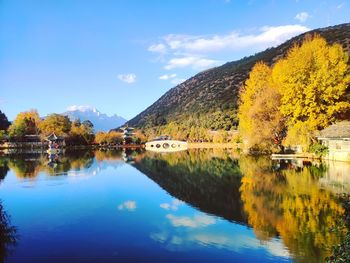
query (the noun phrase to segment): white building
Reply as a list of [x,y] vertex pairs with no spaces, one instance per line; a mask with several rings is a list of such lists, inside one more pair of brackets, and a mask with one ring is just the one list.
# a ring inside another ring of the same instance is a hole
[[332,125],[320,131],[318,138],[322,143],[324,145],[328,147],[329,151],[328,155],[325,157],[330,160],[346,161],[350,161],[350,121],[344,121]]

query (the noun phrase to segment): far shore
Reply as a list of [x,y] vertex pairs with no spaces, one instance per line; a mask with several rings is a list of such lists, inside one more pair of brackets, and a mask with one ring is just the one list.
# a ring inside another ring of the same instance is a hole
[[188,148],[190,149],[207,148],[214,148],[231,149],[239,149],[239,145],[235,143],[221,143],[203,142],[197,142],[199,143],[193,142],[189,142],[188,144]]
[[[202,142],[204,143],[196,142],[189,142],[188,144],[188,148],[190,149],[207,148],[217,148],[236,149],[240,146],[234,143],[220,143]],[[126,145],[71,145],[63,147],[63,148],[70,149],[76,149],[97,148],[144,148],[144,144],[128,144]],[[41,149],[46,149],[47,147],[38,146],[34,147],[28,146],[29,145],[23,146],[15,146],[9,147],[6,145],[1,145],[0,143],[0,149],[38,149],[43,148]]]

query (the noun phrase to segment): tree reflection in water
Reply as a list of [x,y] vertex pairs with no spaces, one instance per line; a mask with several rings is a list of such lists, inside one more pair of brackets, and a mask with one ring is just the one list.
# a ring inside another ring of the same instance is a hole
[[147,153],[136,160],[134,166],[158,184],[173,196],[198,208],[202,211],[220,216],[228,220],[251,225],[258,239],[263,243],[279,236],[296,261],[311,262],[321,262],[330,254],[332,246],[340,243],[348,230],[339,222],[344,213],[344,209],[333,193],[320,187],[319,179],[326,173],[327,167],[320,165],[296,166],[289,163],[281,163],[277,169],[269,158],[240,157],[224,152],[206,150],[166,154]]
[[10,220],[9,215],[5,212],[3,208],[2,203],[0,203],[0,262],[5,262],[5,260],[7,256],[15,246],[17,243],[18,236],[17,235],[17,231],[15,227],[10,225]]
[[[313,262],[322,262],[330,253],[332,246],[339,244],[348,230],[340,224],[340,220],[344,213],[344,209],[331,191],[327,188],[321,188],[319,179],[328,171],[326,167],[313,165],[297,167],[288,163],[280,163],[276,167],[269,158],[240,157],[231,152],[220,150],[191,150],[182,152],[167,154],[163,154],[147,152],[142,154],[126,151],[82,151],[68,152],[64,155],[49,160],[47,155],[19,155],[9,156],[0,159],[0,178],[4,178],[10,166],[18,178],[33,179],[42,171],[49,175],[66,175],[70,170],[77,171],[86,169],[102,162],[113,163],[127,162],[131,164],[167,191],[171,195],[205,212],[242,224],[251,225],[258,239],[263,242],[278,237],[282,239],[284,244],[294,256],[296,261]],[[15,244],[16,229],[9,226],[8,217],[1,207],[1,257],[4,258],[8,247]]]
[[[15,246],[17,243],[18,236],[17,235],[17,229],[13,226],[11,226],[10,219],[9,215],[5,212],[1,200],[0,202],[0,262],[5,262],[5,260],[7,256]],[[2,160],[0,160],[0,182],[4,179],[9,169],[6,162]]]
[[221,150],[205,150],[201,149],[188,151],[164,154],[147,152],[142,156],[136,159],[134,166],[143,173],[159,185],[174,197],[200,209],[201,211],[219,216],[231,221],[241,222],[245,222],[245,217],[242,211],[242,204],[240,200],[239,191],[241,176],[237,159],[226,151]]
[[308,262],[321,262],[329,255],[331,247],[341,242],[347,231],[345,227],[341,227],[340,220],[344,213],[344,209],[331,192],[321,188],[318,179],[325,171],[323,166],[315,166],[303,167],[295,169],[283,169],[275,171],[272,168],[272,163],[270,159],[264,158],[255,159],[250,157],[242,157],[239,162],[243,174],[242,183],[240,188],[241,198],[244,204],[244,210],[248,216],[248,223],[253,227],[257,237],[262,241],[272,239],[273,237],[280,236],[284,243],[295,257],[297,261],[302,258]]
[[0,182],[4,179],[5,179],[6,176],[9,170],[9,168],[6,160],[4,159],[0,159]]
[[[123,151],[121,150],[107,151],[77,150],[72,150],[67,152],[66,150],[64,154],[54,155],[49,155],[45,153],[39,154],[38,153],[14,154],[8,155],[0,158],[0,178],[5,176],[9,168],[15,173],[18,178],[23,179],[34,179],[42,172],[52,176],[65,175],[70,171],[81,171],[90,168],[93,164],[95,159],[98,162],[113,162],[118,161],[122,162],[127,161],[132,161],[139,152],[131,150]],[[2,163],[6,163],[6,166],[2,166]]]
[[9,167],[15,173],[18,178],[23,179],[35,179],[40,172],[44,172],[51,176],[58,175],[66,175],[68,171],[79,171],[90,167],[94,160],[94,152],[90,151],[73,151],[65,153],[64,155],[52,155],[50,156],[46,154],[17,154],[9,155],[1,160],[6,161]]

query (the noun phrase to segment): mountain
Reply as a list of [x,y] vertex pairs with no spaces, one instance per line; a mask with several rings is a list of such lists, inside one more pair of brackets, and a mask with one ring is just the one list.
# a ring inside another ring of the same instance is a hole
[[350,55],[350,23],[314,30],[295,37],[276,47],[270,48],[264,51],[248,57],[243,58],[237,61],[229,62],[221,66],[204,71],[194,76],[171,89],[145,110],[126,123],[129,125],[142,128],[163,125],[172,121],[179,123],[188,123],[188,119],[195,121],[190,125],[197,125],[207,128],[218,129],[222,128],[229,129],[228,123],[233,123],[237,120],[234,116],[238,106],[238,97],[240,88],[247,78],[250,71],[256,62],[263,61],[269,65],[273,64],[280,58],[286,55],[287,51],[292,47],[294,43],[301,43],[306,34],[312,34],[316,33],[324,37],[330,45],[335,42],[340,43]]
[[61,114],[68,116],[72,121],[79,119],[82,121],[86,120],[90,120],[94,125],[95,132],[96,131],[108,131],[113,128],[118,127],[124,124],[127,120],[117,115],[109,116],[100,112],[96,108],[88,106],[72,106],[68,107],[67,111]]

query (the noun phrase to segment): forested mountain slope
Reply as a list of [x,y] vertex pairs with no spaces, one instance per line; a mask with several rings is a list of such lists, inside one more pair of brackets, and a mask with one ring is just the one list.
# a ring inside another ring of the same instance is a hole
[[239,90],[246,79],[251,69],[257,61],[263,61],[270,65],[285,55],[288,50],[292,47],[294,43],[300,43],[304,38],[306,34],[312,34],[317,33],[326,39],[328,43],[340,43],[350,55],[350,23],[314,30],[295,37],[276,47],[268,49],[255,55],[243,58],[237,61],[229,62],[221,66],[204,71],[194,76],[171,89],[149,107],[128,122],[128,125],[143,128],[148,128],[156,126],[163,125],[173,122],[189,126],[194,125],[210,129],[224,129],[228,130],[237,124],[236,111],[238,107]]

